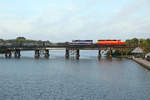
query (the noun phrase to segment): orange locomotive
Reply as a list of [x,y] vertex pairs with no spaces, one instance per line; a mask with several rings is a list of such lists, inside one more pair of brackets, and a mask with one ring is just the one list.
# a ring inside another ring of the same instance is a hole
[[98,43],[96,44],[101,45],[125,45],[125,42],[121,42],[120,40],[98,40]]

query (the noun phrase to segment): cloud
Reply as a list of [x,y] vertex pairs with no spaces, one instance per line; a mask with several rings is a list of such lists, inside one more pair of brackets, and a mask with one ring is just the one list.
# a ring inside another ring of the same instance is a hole
[[[150,18],[145,16],[145,12],[142,11],[142,10],[147,2],[146,0],[137,1],[132,3],[133,4],[128,3],[128,4],[124,6],[117,12],[110,11],[110,15],[103,13],[102,14],[97,10],[91,8],[96,4],[99,3],[97,0],[88,0],[88,2],[84,6],[78,2],[70,2],[62,5],[62,4],[55,3],[49,4],[48,3],[46,7],[42,7],[39,11],[38,9],[38,13],[28,16],[29,15],[11,14],[4,14],[0,13],[0,36],[6,38],[15,36],[20,34],[20,35],[29,37],[35,39],[39,39],[57,41],[69,41],[73,39],[91,39],[95,40],[100,39],[109,39],[107,38],[116,39],[124,39],[132,37],[150,37],[149,33],[150,31],[149,27],[150,25]],[[100,9],[100,7],[96,5],[96,7]],[[143,33],[146,35],[141,35],[141,33]]]
[[[118,12],[113,14],[108,20],[104,22],[102,26],[104,26],[98,31],[101,31],[103,33],[107,33],[107,32],[111,34],[119,34],[121,38],[122,34],[120,33],[136,33],[135,35],[135,37],[139,35],[136,35],[138,33],[149,33],[150,31],[150,29],[148,27],[150,23],[150,18],[147,18],[147,17],[142,14],[144,14],[143,11],[140,10],[145,7],[145,5],[147,2],[147,0],[140,0],[138,1],[137,1],[131,4],[129,4],[123,7]],[[140,16],[143,15],[142,17]]]

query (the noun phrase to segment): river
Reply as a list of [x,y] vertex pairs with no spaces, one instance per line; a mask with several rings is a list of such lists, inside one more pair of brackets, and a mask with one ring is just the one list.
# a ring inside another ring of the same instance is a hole
[[81,51],[81,56],[79,60],[77,60],[72,57],[69,59],[64,59],[64,51],[50,51],[51,55],[50,59],[46,59],[42,57],[38,59],[33,59],[33,52],[22,52],[22,57],[19,59],[11,58],[13,59],[6,59],[2,56],[0,56],[0,100],[150,100],[150,71],[142,67],[138,64],[133,61],[128,59],[112,58],[113,59],[102,57],[99,61],[97,58],[97,51]]

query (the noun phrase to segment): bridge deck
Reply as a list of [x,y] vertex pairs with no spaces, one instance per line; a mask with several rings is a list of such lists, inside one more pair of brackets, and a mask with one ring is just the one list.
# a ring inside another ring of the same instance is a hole
[[124,46],[97,46],[86,45],[82,46],[41,46],[37,47],[39,46],[35,47],[30,46],[32,47],[22,47],[16,46],[12,47],[14,46],[10,47],[4,47],[6,48],[2,47],[5,49],[7,49],[12,50],[12,51],[17,49],[22,50],[38,50],[36,49],[41,50],[58,50],[73,49],[88,50],[94,50],[109,49],[113,49],[111,50],[116,49],[128,48],[130,47]]
[[53,45],[43,46],[35,46],[37,45],[33,46],[23,46],[19,45],[17,46],[13,45],[5,46],[0,46],[0,49],[11,50],[12,50],[12,51],[17,49],[22,50],[38,50],[36,49],[41,50],[58,50],[73,49],[88,50],[99,50],[103,49],[101,50],[105,49],[103,50],[107,49],[111,49],[113,50],[125,48],[131,48],[133,47],[128,47],[124,45],[100,45],[96,44],[88,45],[67,45],[65,44],[61,45],[63,44],[59,45],[61,44],[57,45],[59,44],[55,45],[57,44],[51,44]]

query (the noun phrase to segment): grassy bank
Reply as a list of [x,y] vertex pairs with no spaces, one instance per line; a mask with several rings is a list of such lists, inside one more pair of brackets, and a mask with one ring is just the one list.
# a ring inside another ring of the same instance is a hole
[[133,57],[130,55],[113,55],[113,57],[122,58],[126,58],[131,59]]
[[0,49],[0,54],[1,54],[5,53],[5,49]]

